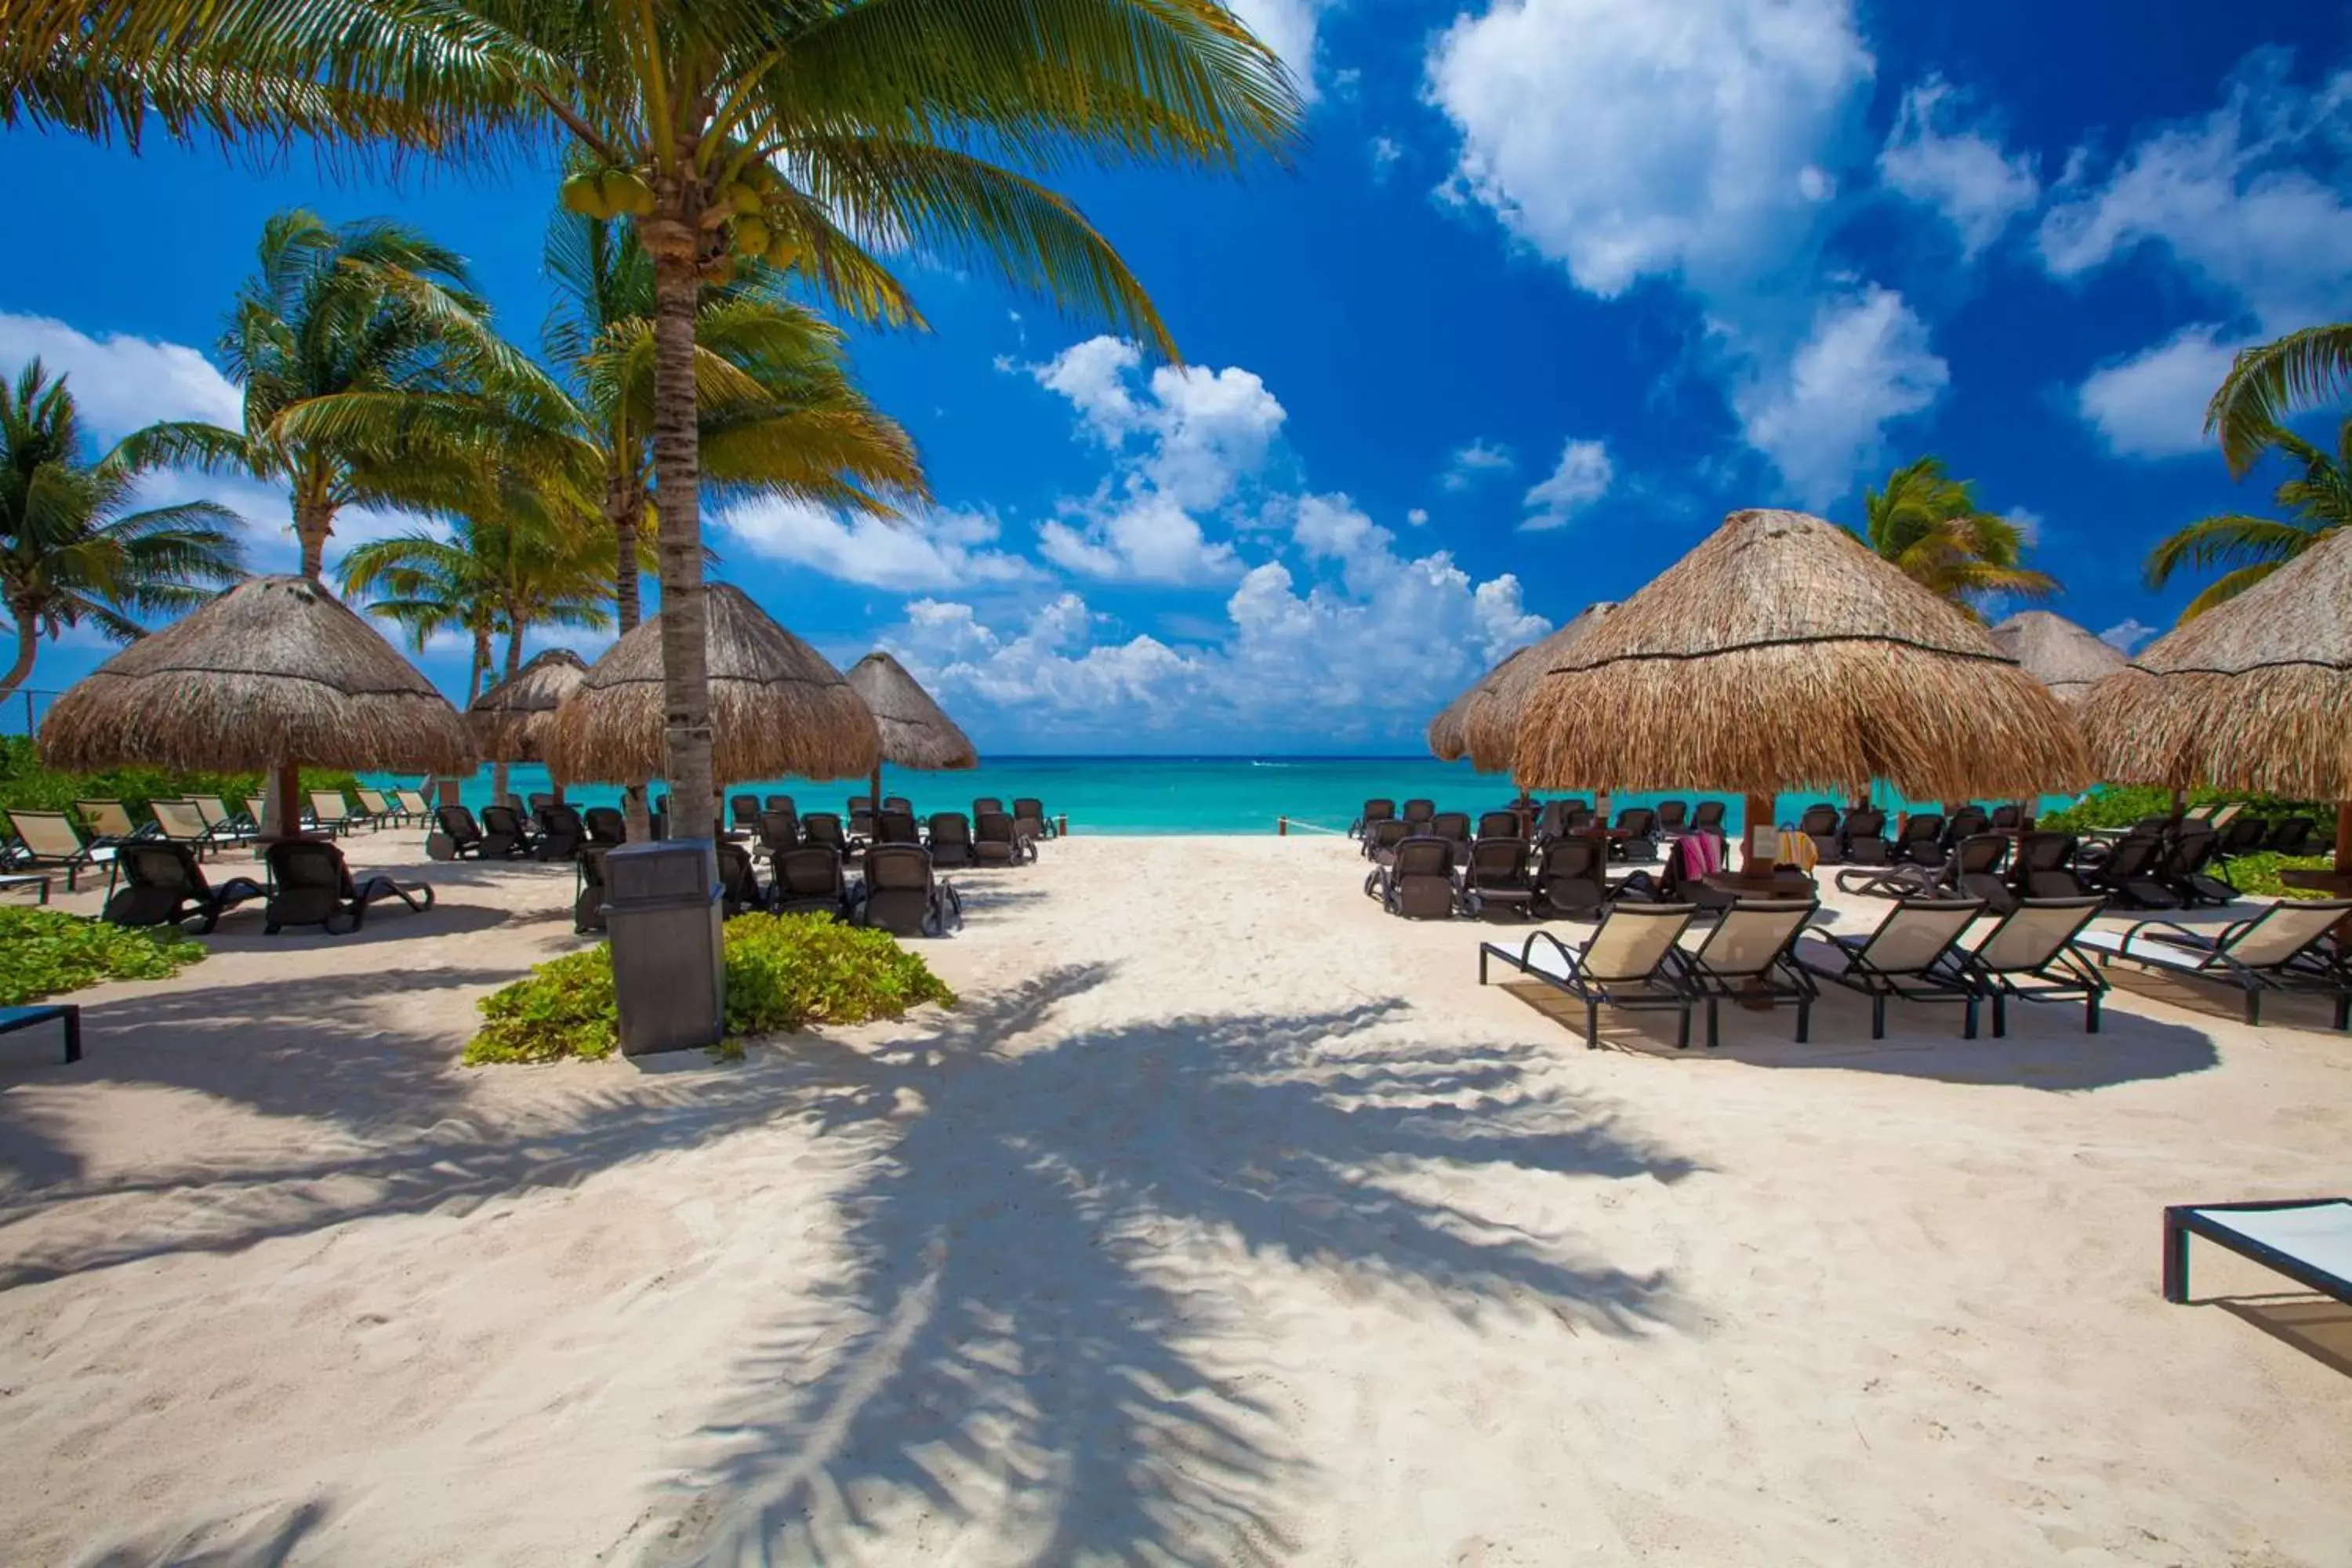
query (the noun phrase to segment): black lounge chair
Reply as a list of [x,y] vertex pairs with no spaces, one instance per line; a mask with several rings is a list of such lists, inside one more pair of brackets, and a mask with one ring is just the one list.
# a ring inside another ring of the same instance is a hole
[[534,811],[539,831],[535,855],[543,863],[567,861],[574,858],[590,836],[577,809],[566,803],[552,801]]
[[1586,942],[1573,948],[1545,930],[1532,932],[1516,953],[1496,943],[1482,943],[1479,952],[1479,983],[1488,984],[1490,961],[1497,960],[1584,1003],[1588,1048],[1600,1046],[1599,1010],[1603,1005],[1624,1010],[1673,1010],[1680,1013],[1677,1047],[1687,1047],[1696,992],[1686,982],[1676,943],[1697,911],[1686,904],[1613,904]]
[[756,835],[761,846],[772,855],[798,847],[802,839],[798,816],[793,810],[771,808],[762,811],[758,817]]
[[1959,897],[1979,899],[1990,913],[2006,914],[2015,907],[2017,899],[2002,871],[2012,842],[2005,836],[1986,832],[1971,836],[1960,841],[1952,852],[1948,875],[1951,892]]
[[1850,811],[1842,822],[1839,832],[1839,859],[1852,865],[1885,865],[1892,859],[1892,847],[1885,835],[1885,813],[1873,806],[1860,806]]
[[1525,841],[1524,819],[1517,812],[1504,810],[1481,813],[1477,820],[1474,836],[1475,840],[1510,838]]
[[2239,1202],[2165,1207],[2163,1228],[2162,1293],[2168,1302],[2185,1303],[2189,1300],[2189,1237],[2200,1237],[2289,1278],[2303,1287],[2352,1306],[2352,1198],[2334,1197]]
[[2272,826],[2264,819],[2241,816],[2221,828],[2217,852],[2224,860],[2261,852],[2270,835]]
[[2297,816],[2282,819],[2273,826],[2264,847],[2268,852],[2294,857],[2315,853],[2313,844],[2316,825],[2312,816]]
[[971,814],[975,820],[982,815],[1003,814],[1005,808],[1000,797],[978,797],[972,802]]
[[842,858],[822,846],[785,849],[772,856],[772,907],[776,913],[824,913],[837,919],[847,919],[852,900]]
[[977,863],[971,821],[961,813],[935,813],[929,821],[929,844],[935,868],[948,869],[971,866]]
[[553,793],[533,792],[527,796],[527,802],[530,812],[534,815],[547,805],[558,804],[558,798]]
[[1623,858],[1654,861],[1658,858],[1658,830],[1655,812],[1646,806],[1629,806],[1619,811],[1612,837],[1612,850]]
[[1443,839],[1450,845],[1456,867],[1466,864],[1471,841],[1470,818],[1466,813],[1448,811],[1435,814],[1427,825],[1419,830],[1423,834]]
[[1399,813],[1401,819],[1409,825],[1417,827],[1425,826],[1437,814],[1433,801],[1423,798],[1405,800]]
[[1034,797],[1018,797],[1013,800],[1011,810],[1017,832],[1031,843],[1033,858],[1036,845],[1057,835],[1053,820],[1045,811],[1041,800]]
[[1969,805],[1953,813],[1947,822],[1943,840],[1948,849],[1955,847],[1968,839],[1989,832],[1992,825],[1989,814],[1979,807]]
[[1538,892],[1529,873],[1528,843],[1514,835],[1479,837],[1471,844],[1462,880],[1462,899],[1468,914],[1482,916],[1489,907],[1512,910],[1526,918],[1533,914]]
[[2085,1032],[2098,1033],[2101,999],[2109,985],[2075,942],[2104,909],[2104,899],[2092,895],[2063,899],[2028,899],[2015,905],[1974,948],[1957,948],[1954,953],[1963,973],[1992,1004],[1992,1034],[1998,1038],[2007,1035],[2007,1000],[2049,1003],[2079,1000],[2085,1005]]
[[758,795],[747,793],[733,795],[729,801],[729,822],[731,829],[748,833],[755,829],[762,808]]
[[215,888],[206,880],[196,852],[186,844],[159,840],[128,842],[117,847],[116,863],[122,884],[106,899],[101,918],[114,924],[133,927],[183,925],[193,920],[197,935],[212,932],[222,914],[246,900],[264,896],[265,889],[247,877],[233,878]]
[[2158,873],[2165,886],[2178,897],[2184,908],[2203,905],[2226,906],[2241,898],[2240,890],[2225,878],[2219,856],[2219,837],[2211,827],[2201,822],[2185,822],[2170,842]]
[[747,912],[765,910],[767,900],[759,881],[751,852],[740,843],[719,839],[714,846],[722,904],[722,919],[730,919]]
[[1013,817],[1007,812],[991,812],[975,817],[973,825],[973,852],[975,864],[982,866],[1011,866],[1036,860],[1037,856],[1034,842],[1017,831]]
[[1673,955],[1690,987],[1706,1001],[1707,1048],[1718,1045],[1718,1005],[1726,998],[1746,1006],[1763,1001],[1774,1006],[1791,1002],[1798,1010],[1794,1039],[1801,1044],[1809,1039],[1810,1010],[1817,991],[1809,974],[1792,959],[1793,947],[1820,907],[1814,900],[1756,900],[1742,901],[1730,908],[1696,948],[1676,947]]
[[318,924],[330,934],[338,934],[337,921],[348,921],[341,931],[354,933],[362,928],[370,906],[385,900],[395,900],[415,913],[431,910],[436,900],[432,887],[422,883],[403,885],[387,877],[376,876],[355,881],[340,850],[330,841],[291,838],[269,845],[265,854],[271,881],[265,910],[265,931],[275,935],[286,925]]
[[842,818],[838,815],[830,813],[812,813],[801,818],[803,840],[807,845],[829,848],[837,855],[846,858],[850,850]]
[[1423,835],[1407,837],[1396,847],[1391,864],[1376,867],[1367,879],[1363,889],[1391,913],[1410,919],[1451,919],[1462,899],[1462,886],[1454,868],[1454,846],[1447,840]]
[[1360,814],[1348,829],[1348,836],[1352,838],[1362,838],[1373,824],[1393,818],[1396,814],[1394,800],[1388,798],[1374,798],[1366,801]]
[[1843,845],[1840,814],[1834,805],[1825,803],[1817,803],[1805,808],[1798,822],[1797,830],[1811,839],[1818,858],[1825,862],[1842,858]]
[[857,795],[848,798],[845,828],[850,839],[860,842],[869,840],[873,832],[874,803],[871,796]]
[[1965,1008],[1964,1038],[1976,1038],[1979,992],[1951,955],[1963,932],[1983,911],[1977,900],[1905,899],[1868,937],[1828,935],[1799,945],[1796,960],[1815,976],[1869,995],[1873,1008],[1872,1039],[1884,1039],[1886,1005],[1889,998],[1959,1002]]
[[2116,841],[2106,857],[2088,871],[2088,882],[2119,907],[2140,909],[2170,909],[2178,906],[2178,898],[2164,883],[2160,875],[2167,850],[2162,838],[2135,832]]
[[1391,861],[1397,846],[1414,835],[1413,826],[1399,818],[1389,818],[1372,824],[1361,841],[1361,856],[1381,865]]
[[2215,930],[2196,931],[2161,919],[2138,921],[2122,933],[2087,932],[2077,940],[2105,965],[2119,956],[2160,973],[2236,984],[2243,993],[2246,1022],[2259,1025],[2263,997],[2270,992],[2305,992],[2331,997],[2336,1029],[2344,1030],[2352,1013],[2352,971],[2329,934],[2352,910],[2352,900],[2281,900],[2250,918]]
[[1943,862],[1947,853],[1943,846],[1946,818],[1938,814],[1927,813],[1908,816],[1903,820],[1892,847],[1892,858],[1898,861],[1907,860],[1915,864],[1934,866]]
[[895,810],[886,810],[877,814],[874,820],[873,841],[877,844],[908,845],[921,845],[921,837],[919,826],[911,814]]
[[1669,799],[1661,802],[1656,808],[1657,826],[1661,833],[1667,836],[1677,836],[1688,829],[1689,806],[1685,801],[1679,799]]
[[482,858],[486,857],[485,835],[471,811],[463,805],[445,805],[435,808],[435,829],[427,835],[426,850],[429,857],[438,859]]
[[574,932],[586,933],[608,929],[604,909],[607,895],[604,870],[605,856],[619,841],[609,843],[595,841],[584,846],[575,859]]
[[536,848],[536,840],[520,814],[509,805],[488,805],[483,807],[480,816],[484,858],[510,858],[528,855]]
[[2011,864],[2011,888],[2023,900],[2072,900],[2087,896],[2091,891],[2074,868],[2078,842],[2074,835],[2054,831],[2033,831],[2021,835]]
[[2024,815],[2023,807],[2017,802],[2006,802],[1996,805],[1990,813],[1990,826],[1992,831],[2013,833],[2031,826]]
[[626,841],[626,816],[618,808],[607,806],[588,807],[581,816],[591,845],[606,847],[616,847]]
[[1547,844],[1538,851],[1533,880],[1540,904],[1550,913],[1564,916],[1590,914],[1606,906],[1612,894],[1605,879],[1605,850],[1598,841],[1580,837],[1562,837]]
[[764,796],[763,806],[764,811],[779,811],[792,814],[797,816],[797,809],[794,797],[786,794],[772,794]]
[[1719,800],[1709,799],[1701,801],[1694,807],[1689,825],[1689,831],[1725,834],[1726,804]]
[[857,924],[881,928],[899,936],[942,936],[963,922],[960,899],[950,886],[936,878],[929,854],[918,845],[877,845],[866,850],[864,860],[864,884],[854,916]]
[[26,870],[62,869],[67,873],[68,892],[76,889],[79,873],[109,864],[116,855],[112,847],[88,845],[66,813],[12,809],[7,814],[18,844],[8,860],[9,868]]

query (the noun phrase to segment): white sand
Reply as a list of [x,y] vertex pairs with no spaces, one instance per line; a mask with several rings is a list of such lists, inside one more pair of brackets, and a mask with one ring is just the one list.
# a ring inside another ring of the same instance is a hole
[[[1400,922],[1360,896],[1360,862],[1331,840],[1077,839],[1019,873],[964,876],[971,924],[922,952],[964,997],[955,1012],[773,1042],[735,1067],[687,1058],[471,1072],[452,1066],[480,994],[572,939],[568,870],[436,867],[439,910],[381,913],[361,939],[266,938],[245,914],[179,979],[87,992],[88,1060],[58,1068],[25,1035],[0,1044],[0,1536],[8,1563],[554,1563],[687,1560],[981,1564],[1109,1560],[1426,1564],[1526,1563],[2337,1563],[2352,1562],[2352,1311],[2302,1297],[2170,1307],[2157,1293],[2163,1204],[2352,1190],[2352,1047],[2306,1002],[2253,1031],[2219,994],[2119,989],[2095,1037],[2073,1009],[2023,1009],[2008,1041],[1959,1042],[1956,1008],[1897,1007],[1894,1038],[1873,1047],[1860,999],[1833,994],[1797,1047],[1790,1016],[1727,1012],[1725,1049],[1676,1053],[1659,1017],[1598,1053],[1507,990],[1475,984],[1475,946],[1512,929]],[[2286,1282],[2200,1249],[2198,1292],[2284,1292]],[[357,840],[362,861],[415,854],[414,832]]]

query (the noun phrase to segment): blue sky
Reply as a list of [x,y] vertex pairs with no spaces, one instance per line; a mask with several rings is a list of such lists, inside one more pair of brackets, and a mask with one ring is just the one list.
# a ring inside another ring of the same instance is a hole
[[[768,503],[722,507],[711,522],[721,572],[839,662],[893,647],[992,751],[1411,751],[1431,712],[1490,661],[1596,600],[1625,597],[1739,506],[1793,505],[1849,523],[1888,467],[1931,450],[2039,537],[2035,561],[2067,586],[2053,607],[2125,643],[2167,626],[2196,584],[2151,595],[2137,568],[2155,538],[2209,511],[2265,509],[2272,473],[2235,486],[2198,433],[2202,405],[2235,345],[2352,310],[2352,8],[2087,1],[1897,6],[1832,0],[1500,0],[1453,13],[1380,0],[1235,0],[1311,93],[1308,142],[1294,167],[1229,182],[1158,173],[1088,175],[1068,188],[1150,286],[1188,360],[1173,370],[982,277],[909,259],[932,334],[857,339],[866,383],[919,440],[940,506],[899,531]],[[398,184],[330,181],[301,153],[269,172],[159,146],[141,156],[19,132],[1,139],[22,214],[73,215],[0,246],[0,368],[37,353],[70,374],[92,421],[110,437],[157,417],[234,417],[234,391],[205,359],[267,214],[304,204],[332,218],[398,215],[467,253],[509,335],[534,344],[547,304],[538,258],[553,181],[543,168],[410,174]],[[185,478],[158,492],[215,494],[248,517],[257,564],[291,564],[283,500],[252,485]],[[107,651],[77,636],[45,649],[33,685],[65,686]],[[447,689],[463,683],[463,653],[436,647],[422,661]],[[359,515],[339,525],[346,542],[413,525]]]

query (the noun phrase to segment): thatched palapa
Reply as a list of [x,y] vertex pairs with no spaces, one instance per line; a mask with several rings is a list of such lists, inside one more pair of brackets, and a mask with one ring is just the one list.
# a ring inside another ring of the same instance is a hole
[[1514,771],[1524,788],[1708,789],[1760,796],[1792,788],[1859,789],[1881,778],[1916,799],[2011,798],[2082,783],[2087,769],[2079,736],[2060,703],[1962,611],[1915,584],[1842,527],[1783,510],[1734,512],[1714,534],[1596,626],[1538,679],[1518,731]]
[[2352,801],[2352,531],[2330,537],[2242,595],[2185,623],[2134,658],[2124,670],[2102,681],[2084,707],[2084,729],[2103,777],[2185,789],[2200,784],[2317,800]]
[[[715,780],[721,783],[795,775],[822,780],[868,773],[879,757],[879,739],[874,717],[836,668],[731,585],[711,584],[706,589],[707,638]],[[665,776],[667,767],[661,621],[657,615],[626,634],[593,666],[558,713],[551,766],[572,781],[624,783]]]
[[543,651],[524,664],[514,677],[483,692],[467,709],[464,719],[478,755],[492,762],[539,763],[547,762],[559,706],[583,680],[588,665],[570,649],[553,648]]
[[1523,651],[1524,656],[1506,660],[1490,674],[1465,715],[1464,743],[1474,766],[1483,773],[1514,773],[1519,728],[1528,702],[1545,674],[1566,660],[1572,650],[1618,607],[1612,601],[1592,604],[1562,626]]
[[119,652],[58,699],[40,731],[43,756],[54,767],[79,771],[141,763],[186,770],[265,769],[289,763],[337,768],[461,772],[471,765],[466,728],[448,701],[373,628],[315,582],[299,575],[256,577]]
[[2076,623],[2046,611],[2030,610],[2012,616],[1990,629],[1995,644],[2071,708],[2075,708],[2097,682],[2125,667],[2125,656]]
[[1466,721],[1470,710],[1497,679],[1532,648],[1533,645],[1512,651],[1456,696],[1431,722],[1427,731],[1428,748],[1438,760],[1450,763],[1461,760],[1468,753]]
[[878,726],[882,761],[895,766],[923,770],[967,769],[977,765],[977,753],[970,740],[898,661],[887,652],[876,651],[860,659],[848,673],[847,681],[871,711]]

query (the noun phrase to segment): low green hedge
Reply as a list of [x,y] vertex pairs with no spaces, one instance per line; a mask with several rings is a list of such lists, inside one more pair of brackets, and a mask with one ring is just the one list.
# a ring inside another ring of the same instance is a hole
[[[246,798],[262,793],[262,775],[256,773],[185,772],[150,767],[126,767],[80,774],[53,770],[41,764],[34,741],[23,736],[0,736],[0,811],[14,809],[70,811],[78,799],[120,800],[136,819],[145,816],[152,798],[173,799],[196,794],[219,796],[237,811]],[[305,770],[299,774],[302,789],[356,789],[358,775],[346,772]]]
[[2280,872],[2286,868],[2324,868],[2332,865],[2332,856],[2290,857],[2269,853],[2262,853],[2231,858],[2226,868],[2229,879],[2242,892],[2252,895],[2304,899],[2316,899],[2331,896],[2323,891],[2288,886],[2280,879]]
[[0,907],[0,1005],[20,1005],[110,980],[166,978],[207,955],[206,947],[172,928],[128,929],[46,908]]
[[[2079,833],[2091,828],[2126,827],[2149,817],[2170,814],[2172,793],[2161,787],[2103,784],[2096,786],[2070,807],[2040,816],[2036,826],[2051,830]],[[2190,806],[2243,802],[2248,815],[2273,821],[2289,816],[2308,816],[2320,825],[2324,833],[2331,834],[2336,811],[2333,805],[2223,789],[2205,788],[2189,791],[2185,804]]]
[[[730,1042],[818,1024],[852,1024],[898,1016],[926,1001],[952,1006],[956,998],[919,957],[905,951],[886,932],[842,924],[825,916],[746,914],[726,923],[727,1036]],[[609,946],[601,944],[536,966],[530,975],[480,1000],[484,1026],[465,1049],[467,1065],[602,1058],[617,1046],[617,1019]]]

